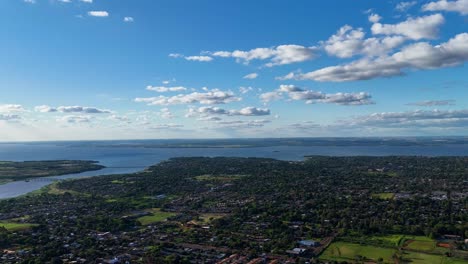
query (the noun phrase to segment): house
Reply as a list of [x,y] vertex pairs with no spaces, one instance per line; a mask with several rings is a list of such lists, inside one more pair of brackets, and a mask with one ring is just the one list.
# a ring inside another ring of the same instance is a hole
[[302,254],[307,250],[303,248],[295,248],[291,250],[287,250],[286,253],[293,255],[300,255]]
[[298,242],[299,244],[299,245],[307,247],[316,247],[320,246],[320,243],[312,240],[303,240]]

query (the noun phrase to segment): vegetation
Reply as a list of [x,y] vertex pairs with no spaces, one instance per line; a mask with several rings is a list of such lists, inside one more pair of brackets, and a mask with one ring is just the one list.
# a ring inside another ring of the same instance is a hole
[[394,263],[393,258],[394,253],[395,255],[395,249],[356,244],[343,242],[337,242],[331,244],[324,252],[321,256],[321,259],[327,260],[344,261],[348,261],[352,262],[357,261],[372,261],[377,262],[380,260],[381,263]]
[[[11,220],[26,215],[31,216],[22,223],[39,225],[23,231],[0,230],[0,248],[15,250],[12,257],[18,263],[51,263],[54,258],[67,259],[80,263],[80,259],[95,260],[99,263],[109,262],[117,256],[120,262],[143,263],[212,263],[229,258],[231,262],[268,261],[299,263],[310,261],[321,263],[328,261],[359,263],[369,261],[385,263],[403,263],[409,261],[425,263],[455,263],[468,260],[467,246],[463,241],[468,237],[467,192],[468,157],[329,157],[313,156],[302,162],[293,162],[254,158],[177,158],[157,164],[140,173],[62,181],[36,194],[0,202],[0,221],[16,222]],[[307,238],[317,241],[311,245],[299,243]]]
[[177,214],[166,212],[161,211],[159,208],[157,208],[149,210],[150,214],[151,215],[144,216],[137,218],[137,221],[141,223],[143,225],[147,225],[159,222],[165,221],[169,218],[176,215]]
[[0,221],[0,228],[4,228],[9,231],[21,231],[25,230],[30,229],[33,227],[37,226],[36,224],[24,223],[10,222]]
[[56,161],[32,161],[18,162],[0,161],[0,185],[12,181],[23,180],[33,178],[54,176],[77,173],[102,169],[104,166],[99,165],[94,161],[81,161],[60,160]]

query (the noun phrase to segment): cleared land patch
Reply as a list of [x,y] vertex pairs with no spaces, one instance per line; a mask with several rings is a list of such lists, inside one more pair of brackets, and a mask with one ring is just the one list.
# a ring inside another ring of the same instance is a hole
[[391,248],[384,248],[372,246],[343,242],[335,242],[330,245],[322,254],[320,258],[325,260],[340,261],[354,261],[359,260],[371,260],[377,262],[381,258],[383,259],[383,263],[393,263],[392,257],[396,250]]
[[0,227],[4,227],[5,228],[9,231],[20,231],[29,229],[38,225],[34,224],[26,223],[6,222],[2,222],[4,221],[0,222]]
[[175,213],[165,212],[161,211],[159,208],[155,208],[148,211],[152,214],[151,215],[143,216],[136,219],[143,225],[148,225],[153,223],[166,221],[169,218],[176,215]]

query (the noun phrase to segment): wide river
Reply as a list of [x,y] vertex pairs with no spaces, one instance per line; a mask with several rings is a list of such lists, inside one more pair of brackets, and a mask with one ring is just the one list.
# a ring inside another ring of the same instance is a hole
[[[241,148],[153,148],[131,147],[98,147],[91,145],[72,145],[53,143],[37,143],[33,144],[21,143],[1,143],[0,148],[0,161],[54,160],[96,160],[108,168],[96,171],[52,177],[49,179],[67,179],[103,175],[129,173],[140,171],[149,166],[173,157],[204,156],[212,157],[217,156],[252,157],[261,157],[285,160],[302,160],[305,155],[354,156],[418,155],[423,156],[468,156],[468,145],[455,145],[417,146],[318,146],[296,147],[281,146],[273,147]],[[41,188],[51,183],[48,179],[21,181],[0,185],[0,199],[16,197]]]

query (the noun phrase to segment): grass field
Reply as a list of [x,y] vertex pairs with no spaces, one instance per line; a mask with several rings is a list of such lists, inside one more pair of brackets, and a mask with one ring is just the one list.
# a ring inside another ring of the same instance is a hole
[[395,249],[387,248],[383,248],[371,246],[342,242],[335,242],[330,245],[323,253],[319,258],[324,260],[341,261],[352,261],[356,260],[357,256],[361,256],[367,259],[375,261],[382,257],[384,263],[393,263],[392,256],[396,251]]
[[421,236],[409,236],[404,238],[406,239],[405,243],[405,248],[412,249],[412,250],[429,251],[433,251],[436,247],[436,241],[427,237]]
[[167,218],[177,215],[174,213],[167,212],[163,212],[158,208],[154,208],[156,209],[151,209],[151,215],[141,217],[137,219],[142,225],[148,225],[154,223],[165,221],[167,220]]
[[372,194],[373,199],[374,198],[377,198],[385,200],[389,200],[394,198],[394,193],[374,193],[376,194]]
[[0,227],[4,227],[5,228],[9,231],[17,231],[26,230],[38,225],[34,224],[24,223],[6,222],[0,222]]
[[211,222],[212,221],[216,219],[217,219],[221,218],[227,215],[223,214],[217,214],[208,213],[204,214],[201,214],[199,217],[200,221],[196,221],[202,223],[202,224],[206,224]]
[[420,253],[405,251],[404,255],[403,256],[403,261],[413,264],[464,264],[468,263],[468,261],[463,260],[459,259],[449,258],[444,256]]
[[386,236],[375,236],[368,238],[369,242],[376,241],[382,241],[386,242],[386,244],[397,247],[401,245],[404,241],[405,236],[403,235],[388,235]]

